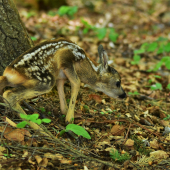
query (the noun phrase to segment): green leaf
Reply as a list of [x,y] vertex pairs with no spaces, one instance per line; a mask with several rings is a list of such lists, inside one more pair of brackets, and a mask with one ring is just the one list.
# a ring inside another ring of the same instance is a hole
[[145,49],[141,48],[143,49],[135,50],[134,49],[134,54],[140,54],[145,53]]
[[89,31],[89,29],[88,28],[84,28],[83,30],[83,34],[87,34]]
[[153,69],[153,71],[156,71],[162,66],[163,62],[164,61],[161,61],[157,63]]
[[65,13],[66,15],[69,9],[69,6],[61,6],[58,11],[58,14],[61,16],[65,15]]
[[151,85],[152,81],[150,78],[148,81]]
[[168,84],[167,86],[167,90],[168,88],[170,91],[170,84]]
[[72,6],[74,7],[70,7],[68,11],[68,15],[71,16],[72,16],[78,11],[78,7],[76,6]]
[[133,59],[135,60],[133,61],[139,62],[141,58],[139,55],[134,55]]
[[23,121],[17,124],[17,128],[23,128],[29,123],[27,121]]
[[39,108],[42,113],[46,112],[44,108]]
[[49,119],[45,118],[41,120],[43,121],[42,122],[46,123],[50,123],[52,121]]
[[27,115],[20,113],[20,117],[23,119],[29,120],[28,119],[28,115]]
[[161,61],[165,62],[169,60],[170,58],[170,56],[164,56],[161,60]]
[[54,16],[58,13],[55,11],[50,11],[52,10],[48,11],[48,13],[47,14],[51,16]]
[[146,49],[147,46],[148,48],[149,43],[143,43],[140,49]]
[[162,46],[161,45],[158,49],[157,54],[165,53],[164,52],[164,47]]
[[166,52],[170,52],[170,42],[169,42],[164,46],[166,47],[164,47]]
[[134,95],[138,95],[140,94],[136,91],[134,92],[130,92],[127,94]]
[[105,37],[106,33],[106,28],[97,28],[96,31],[98,39],[101,40]]
[[131,61],[132,66],[133,65],[138,64],[141,58],[139,55],[134,55],[133,58],[134,61]]
[[36,37],[32,36],[31,35],[31,39],[34,41],[38,40],[37,39]]
[[165,67],[166,65],[167,69],[170,69],[170,59],[165,62]]
[[32,122],[37,123],[39,126],[42,122],[42,120],[40,119],[36,119],[38,120],[32,120]]
[[30,120],[32,121],[36,120],[39,116],[39,114],[33,114],[31,115],[30,116]]
[[148,46],[147,50],[148,52],[152,52],[155,51],[158,45],[158,43],[156,42],[152,42],[154,43],[150,43]]
[[154,77],[159,78],[160,78],[162,77],[158,75],[154,75]]
[[157,83],[156,84],[151,86],[151,90],[159,90],[157,89],[162,90],[162,84],[158,83]]
[[116,42],[117,38],[118,38],[119,34],[115,32],[114,28],[110,28],[109,37],[110,40],[114,42]]
[[60,131],[60,136],[62,136],[66,131],[67,130],[64,130]]
[[70,124],[66,126],[66,130],[70,130],[74,132],[75,134],[80,135],[88,139],[91,139],[90,135],[88,133],[83,127],[73,124]]
[[167,41],[168,39],[169,38],[160,37],[156,40],[159,41]]

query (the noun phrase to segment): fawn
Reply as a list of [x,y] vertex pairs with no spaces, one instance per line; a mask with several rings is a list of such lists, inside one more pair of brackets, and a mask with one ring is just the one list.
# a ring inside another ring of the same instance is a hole
[[[76,100],[80,86],[80,82],[90,85],[92,88],[103,92],[109,96],[115,98],[125,98],[126,94],[121,86],[121,78],[117,71],[113,68],[108,65],[108,58],[107,54],[102,45],[99,45],[98,50],[99,55],[100,59],[100,64],[95,62],[77,45],[71,41],[64,38],[60,38],[58,39],[45,41],[31,48],[27,51],[14,60],[9,66],[7,66],[2,76],[0,76],[0,95],[3,94],[3,97],[17,110],[21,113],[26,114],[19,104],[19,100],[30,98],[49,92],[53,87],[56,83],[60,101],[60,108],[62,113],[66,115],[66,122],[71,122],[74,117],[74,111]],[[69,107],[67,107],[64,91],[64,84],[67,79],[71,82],[71,97]],[[3,89],[7,86],[15,87],[8,90],[3,93]]]

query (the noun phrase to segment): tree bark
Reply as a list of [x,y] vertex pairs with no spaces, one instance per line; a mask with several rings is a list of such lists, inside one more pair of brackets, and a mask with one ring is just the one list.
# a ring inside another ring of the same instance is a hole
[[9,65],[11,61],[12,61],[28,49],[33,46],[33,43],[28,34],[24,25],[21,20],[18,12],[13,1],[14,0],[0,0],[0,75],[2,75],[3,71],[7,65]]

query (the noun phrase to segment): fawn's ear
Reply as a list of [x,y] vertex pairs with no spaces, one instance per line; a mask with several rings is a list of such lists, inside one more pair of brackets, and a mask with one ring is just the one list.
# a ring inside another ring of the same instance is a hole
[[104,50],[102,45],[99,45],[98,50],[100,62],[102,65],[102,71],[107,71],[108,67],[108,56],[105,50]]

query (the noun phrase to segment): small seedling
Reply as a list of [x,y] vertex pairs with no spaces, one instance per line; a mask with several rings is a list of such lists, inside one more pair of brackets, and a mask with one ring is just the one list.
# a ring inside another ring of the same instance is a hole
[[39,110],[43,113],[47,112],[46,111],[45,108],[41,107],[43,108],[39,108]]
[[151,90],[162,90],[162,84],[161,83],[157,83],[155,84],[151,86],[150,85]]
[[108,35],[110,40],[114,42],[116,42],[117,39],[119,35],[118,32],[117,34],[114,28],[107,28],[105,27],[99,28],[90,24],[82,18],[81,21],[84,26],[83,30],[83,34],[86,34],[90,32],[88,31],[92,31],[98,38],[100,40],[104,39],[108,33]]
[[77,12],[78,8],[77,6],[61,6],[58,11],[58,14],[61,16],[66,15],[73,18],[74,14]]
[[68,124],[66,127],[66,129],[61,131],[60,134],[61,135],[65,134],[64,133],[69,131],[69,130],[73,132],[78,135],[80,135],[88,139],[91,139],[90,135],[88,133],[83,127],[73,124]]
[[29,126],[29,121],[31,121],[38,124],[39,125],[44,122],[45,123],[50,123],[51,121],[51,120],[46,118],[42,119],[38,119],[39,115],[39,114],[26,115],[21,113],[20,116],[22,119],[25,119],[25,121],[23,121],[17,124],[18,129],[19,128],[23,128],[28,124]]
[[34,41],[38,40],[37,39],[36,37],[32,36],[31,35],[31,40]]
[[138,95],[140,94],[136,91],[134,92],[130,92],[127,94],[132,95]]
[[112,150],[110,153],[110,157],[115,161],[122,162],[130,159],[131,157],[128,153],[122,154],[121,154],[116,150]]
[[165,120],[169,120],[170,118],[170,114],[168,114],[167,117],[163,118]]
[[13,154],[4,154],[5,157],[10,158],[12,155]]
[[167,86],[167,90],[168,88],[170,91],[170,84],[168,84]]
[[131,61],[132,66],[133,65],[135,65],[139,64],[139,62],[141,58],[139,55],[134,55],[133,60],[134,61]]

